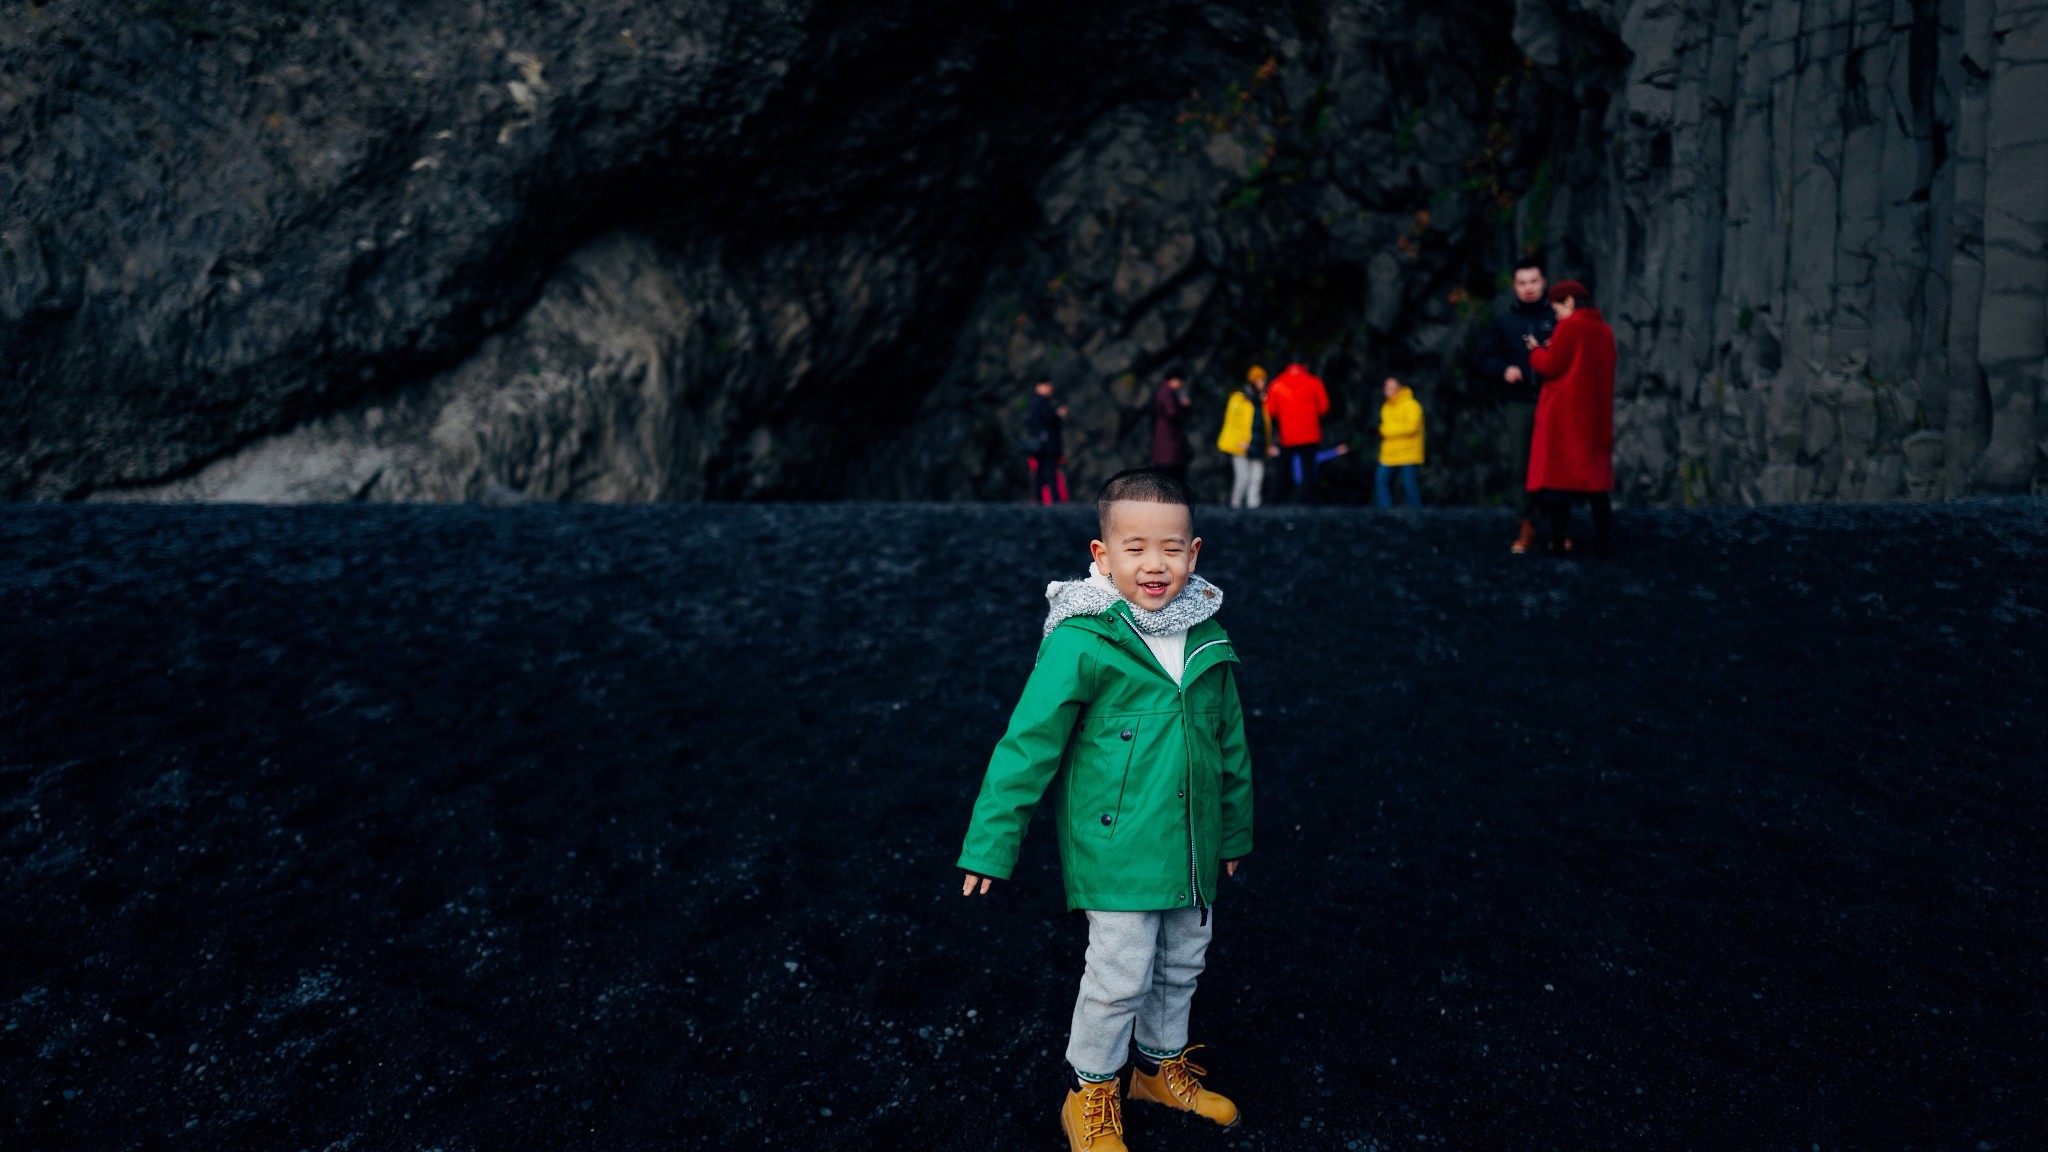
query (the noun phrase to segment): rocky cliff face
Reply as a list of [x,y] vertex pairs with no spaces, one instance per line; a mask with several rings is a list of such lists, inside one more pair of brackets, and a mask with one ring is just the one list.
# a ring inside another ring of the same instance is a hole
[[[1337,435],[1365,439],[1381,374],[1406,376],[1429,408],[1433,496],[1481,500],[1505,491],[1494,396],[1468,365],[1508,264],[1526,250],[1592,282],[1623,343],[1616,454],[1623,488],[1636,499],[1738,501],[1887,498],[2026,489],[2048,479],[2043,333],[2048,324],[2048,134],[2048,4],[1519,0],[1072,4],[484,2],[166,0],[123,6],[50,2],[0,12],[0,353],[12,380],[0,399],[0,493],[18,498],[380,499],[1015,496],[1022,389],[1048,374],[1066,388],[1077,485],[1145,456],[1144,403],[1165,370],[1195,381],[1199,448],[1247,364],[1302,357],[1334,385]],[[1223,461],[1206,453],[1195,476],[1214,487]]]
[[1609,125],[1613,145],[1588,215],[1601,282],[1622,286],[1614,311],[1624,358],[1616,449],[1636,490],[1652,496],[1761,501],[1859,499],[2038,490],[2048,481],[2048,414],[2042,394],[2048,337],[2048,5],[2036,0],[1837,0],[1799,4],[1691,0],[1631,6],[1609,18],[1632,58]]

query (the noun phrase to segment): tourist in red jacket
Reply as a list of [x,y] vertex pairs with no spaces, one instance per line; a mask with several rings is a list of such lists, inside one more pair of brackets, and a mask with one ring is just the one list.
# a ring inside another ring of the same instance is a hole
[[1298,502],[1315,502],[1318,454],[1322,438],[1321,418],[1329,412],[1330,402],[1323,382],[1299,363],[1292,363],[1269,385],[1267,407],[1277,425],[1277,439],[1284,455],[1292,498]]
[[1537,407],[1526,488],[1535,496],[1550,523],[1549,551],[1558,555],[1573,549],[1566,531],[1572,504],[1583,498],[1591,504],[1595,554],[1605,555],[1611,546],[1611,512],[1614,382],[1617,358],[1614,334],[1592,303],[1585,285],[1568,279],[1554,286],[1549,297],[1559,323],[1546,344],[1527,336],[1531,365],[1543,380]]

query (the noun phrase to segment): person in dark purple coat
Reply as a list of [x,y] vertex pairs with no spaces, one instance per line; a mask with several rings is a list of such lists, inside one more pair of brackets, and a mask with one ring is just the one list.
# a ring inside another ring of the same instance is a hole
[[1153,468],[1171,475],[1185,484],[1192,453],[1185,432],[1191,403],[1184,381],[1177,375],[1168,378],[1155,393],[1152,403],[1153,419],[1153,432],[1150,464]]

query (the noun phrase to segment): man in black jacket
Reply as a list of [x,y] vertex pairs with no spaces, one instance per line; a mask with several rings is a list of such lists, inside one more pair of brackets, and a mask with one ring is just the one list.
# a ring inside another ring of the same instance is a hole
[[1042,381],[1035,385],[1027,403],[1025,444],[1030,460],[1034,501],[1047,505],[1069,501],[1062,468],[1064,456],[1062,426],[1069,410],[1053,401],[1054,385],[1049,381]]
[[1507,309],[1495,315],[1480,350],[1481,376],[1501,392],[1508,433],[1507,453],[1520,525],[1512,552],[1525,555],[1535,543],[1534,506],[1526,485],[1537,398],[1542,383],[1530,366],[1528,336],[1547,343],[1556,321],[1547,299],[1548,283],[1539,260],[1526,257],[1515,265],[1512,282],[1514,296]]

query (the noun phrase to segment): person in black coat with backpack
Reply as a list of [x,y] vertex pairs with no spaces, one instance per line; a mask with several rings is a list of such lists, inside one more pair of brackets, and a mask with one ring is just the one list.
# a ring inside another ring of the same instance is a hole
[[1068,492],[1062,468],[1064,460],[1062,426],[1068,410],[1053,400],[1054,385],[1049,381],[1042,381],[1035,385],[1027,403],[1024,445],[1029,458],[1032,477],[1032,499],[1044,505],[1068,503]]

